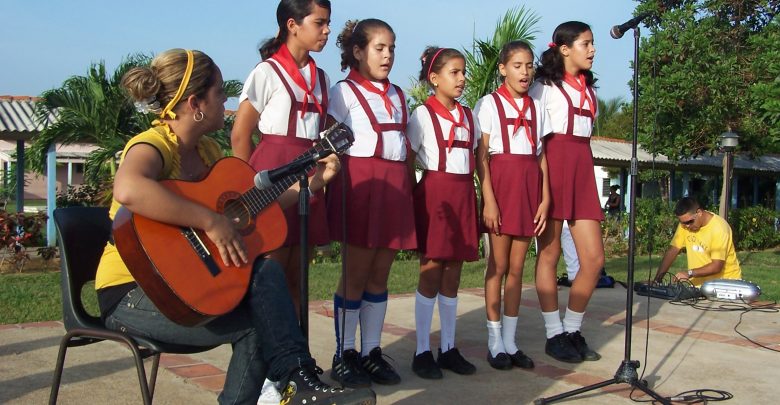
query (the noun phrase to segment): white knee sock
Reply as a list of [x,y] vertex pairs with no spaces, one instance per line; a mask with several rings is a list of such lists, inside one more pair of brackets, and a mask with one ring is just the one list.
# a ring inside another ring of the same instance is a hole
[[494,357],[500,353],[505,352],[504,346],[502,338],[502,323],[499,321],[493,321],[487,320],[488,338],[488,345],[490,353]]
[[573,333],[580,330],[584,316],[584,312],[578,312],[574,311],[567,307],[563,321],[563,327],[565,332]]
[[457,313],[457,296],[453,297],[447,297],[440,294],[438,296],[439,312],[441,327],[441,343],[440,345],[442,353],[446,352],[455,346],[455,336]]
[[382,332],[387,306],[388,293],[386,292],[379,294],[371,294],[364,291],[360,309],[361,350],[361,356],[368,356],[369,352],[373,349],[380,346]]
[[[343,350],[355,349],[355,338],[360,312],[359,312],[361,301],[356,301],[346,300],[346,314],[344,318],[345,321],[343,338],[344,338]],[[336,353],[340,358],[339,345],[341,337],[342,308],[344,307],[344,301],[342,297],[334,295],[334,320],[336,335]]]
[[518,350],[515,339],[516,331],[517,327],[518,317],[509,317],[503,314],[502,319],[502,339],[504,343],[504,348],[508,354],[515,354]]
[[430,350],[430,336],[432,319],[436,297],[430,298],[424,296],[418,291],[416,292],[415,307],[415,313],[416,335],[417,344],[416,355]]
[[546,338],[549,339],[563,332],[563,325],[561,321],[560,315],[558,310],[554,311],[548,312],[541,312],[544,320],[546,332]]

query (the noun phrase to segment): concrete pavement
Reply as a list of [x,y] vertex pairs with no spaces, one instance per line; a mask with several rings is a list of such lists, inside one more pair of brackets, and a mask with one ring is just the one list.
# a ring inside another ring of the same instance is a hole
[[[414,295],[391,295],[383,336],[383,351],[392,358],[403,382],[396,386],[374,386],[380,404],[528,404],[540,397],[547,397],[612,378],[624,358],[625,290],[619,286],[614,289],[597,289],[594,295],[582,330],[590,346],[602,354],[601,361],[576,364],[561,363],[544,354],[544,328],[535,291],[531,289],[524,290],[517,336],[519,347],[535,361],[536,369],[501,371],[490,368],[486,361],[486,334],[483,293],[481,289],[461,290],[456,341],[462,353],[476,365],[478,370],[474,376],[459,376],[445,371],[444,379],[437,381],[422,380],[412,373],[410,366],[415,348],[414,321]],[[728,391],[735,396],[729,404],[770,404],[777,400],[773,387],[780,379],[780,353],[760,348],[734,332],[740,312],[706,311],[637,296],[635,300],[631,359],[640,361],[648,367],[639,370],[655,391],[666,397],[685,391],[708,388]],[[42,404],[47,402],[59,340],[64,332],[60,322],[0,326],[0,404]],[[126,349],[112,341],[69,349],[59,403],[141,404],[132,358]],[[155,394],[156,404],[213,404],[222,385],[230,354],[228,345],[201,354],[164,356]],[[311,351],[328,378],[334,346],[332,302],[310,303]],[[754,311],[743,315],[740,332],[776,350],[780,350],[780,314]],[[583,394],[570,403],[628,404],[630,389],[626,384],[617,384]],[[438,348],[438,314],[434,314],[432,348]],[[565,305],[568,289],[560,290],[561,308]],[[703,301],[705,307],[719,307],[721,303]],[[633,397],[641,397],[643,393],[636,391]]]

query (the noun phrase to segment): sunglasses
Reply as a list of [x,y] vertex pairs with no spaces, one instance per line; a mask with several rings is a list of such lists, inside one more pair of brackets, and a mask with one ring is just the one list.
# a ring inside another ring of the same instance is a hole
[[694,217],[687,221],[680,221],[680,224],[686,227],[687,227],[693,224],[698,217],[698,212],[694,214]]

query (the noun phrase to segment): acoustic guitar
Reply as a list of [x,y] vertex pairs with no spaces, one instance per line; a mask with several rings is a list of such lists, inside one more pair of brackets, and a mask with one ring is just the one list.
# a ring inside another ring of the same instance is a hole
[[[170,191],[222,214],[234,221],[244,240],[250,262],[240,267],[228,266],[223,263],[216,246],[202,230],[162,223],[131,212],[123,207],[118,210],[113,223],[113,237],[120,255],[138,284],[162,313],[171,320],[185,326],[201,325],[234,309],[243,298],[249,285],[253,260],[258,256],[281,246],[287,236],[287,225],[283,212],[276,199],[317,163],[311,160],[300,173],[293,173],[280,179],[271,186],[261,190],[254,185],[255,170],[241,159],[228,157],[216,162],[203,180],[195,182],[179,180],[166,180],[159,182]],[[355,141],[352,132],[346,125],[337,124],[323,132],[321,140],[292,162],[299,161],[317,154],[322,157],[332,153],[342,153]]]

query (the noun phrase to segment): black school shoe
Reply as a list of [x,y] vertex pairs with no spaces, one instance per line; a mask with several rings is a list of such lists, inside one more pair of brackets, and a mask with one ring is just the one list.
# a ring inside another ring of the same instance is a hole
[[487,355],[487,361],[492,368],[500,370],[508,370],[512,368],[512,361],[510,357],[507,353],[503,352],[500,353],[494,357],[488,348]]
[[448,369],[458,374],[465,375],[470,375],[476,373],[476,367],[462,356],[457,348],[454,347],[446,352],[442,353],[441,349],[438,349],[438,355],[437,364],[442,369]]
[[435,361],[431,351],[430,350],[414,356],[412,367],[414,373],[421,378],[426,379],[441,379],[443,376],[440,368]]
[[569,363],[579,363],[583,361],[581,354],[578,351],[573,345],[568,333],[564,332],[546,340],[545,353],[557,360]]
[[362,357],[361,362],[362,367],[374,383],[386,385],[394,385],[400,383],[401,379],[399,374],[394,369],[383,357],[382,351],[378,346],[370,351],[368,356]]
[[341,358],[334,355],[333,360],[331,373],[330,375],[332,379],[340,383],[342,386],[352,388],[364,388],[370,386],[371,380],[369,376],[361,366],[359,353],[354,349],[348,349],[343,351]]
[[511,360],[511,363],[513,366],[525,369],[532,369],[535,365],[532,359],[523,353],[522,351],[518,350],[517,352],[509,356]]
[[342,405],[374,405],[376,402],[376,394],[370,389],[365,388],[356,390],[335,388],[320,381],[319,376],[323,371],[318,367],[312,366],[297,369],[292,373],[286,386],[282,393],[282,398],[281,403],[288,405],[313,405],[322,404],[333,405],[337,404]]
[[601,359],[601,355],[589,348],[585,340],[580,331],[576,331],[576,332],[568,334],[569,339],[574,347],[580,355],[584,361],[596,361]]

